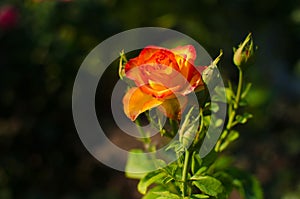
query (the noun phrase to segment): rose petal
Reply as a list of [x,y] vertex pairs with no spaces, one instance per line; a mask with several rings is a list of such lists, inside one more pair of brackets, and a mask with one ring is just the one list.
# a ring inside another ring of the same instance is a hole
[[148,80],[147,81],[147,76],[144,75],[145,71],[142,70],[141,67],[135,67],[131,69],[126,72],[125,70],[126,77],[134,81],[136,85],[136,86],[140,87],[139,86],[147,84]]
[[163,103],[163,100],[160,100],[156,98],[146,94],[138,88],[134,87],[128,90],[123,98],[124,111],[127,117],[131,119],[133,122],[138,116],[138,115],[150,109],[158,106]]
[[148,59],[155,53],[161,49],[163,49],[162,47],[154,46],[146,46],[140,53],[138,57],[138,58],[142,60],[146,60]]
[[[177,87],[171,88],[166,88],[164,87],[165,89],[161,90],[156,90],[150,87],[150,85],[144,85],[139,88],[143,91],[143,92],[160,99],[168,97],[173,95],[174,91],[178,90],[180,88],[179,84]],[[160,85],[161,88],[163,88],[163,86]],[[154,86],[153,84],[152,86]]]
[[181,68],[181,69],[180,73],[184,76],[187,81],[190,81],[192,77],[196,70],[194,66],[190,63],[188,61],[184,61],[184,65]]
[[171,50],[176,56],[176,59],[180,69],[180,73],[185,77],[187,81],[190,81],[196,69],[194,65],[194,62],[196,58],[196,52],[195,48],[191,45],[188,45],[184,46],[180,46],[176,48]]
[[162,66],[166,66],[174,69],[178,71],[179,71],[179,67],[176,59],[175,54],[168,49],[161,49],[157,51],[152,55],[152,56],[147,59],[144,59],[144,63],[149,64],[153,64],[154,68],[153,69],[157,68],[161,68]]
[[138,56],[138,57],[133,58],[128,61],[125,66],[125,72],[129,71],[130,70],[135,67],[140,66],[148,62],[147,61],[147,60],[152,57],[155,53],[161,50],[165,50],[170,51],[170,50],[160,47],[156,46],[147,46],[142,50]]
[[139,66],[139,62],[138,57],[131,59],[126,63],[124,68],[125,72],[125,73],[134,68],[138,66]]
[[182,95],[186,95],[192,92],[196,92],[200,91],[204,89],[204,84],[201,76],[199,72],[197,70],[194,75],[191,79],[188,86],[186,88],[182,94]]
[[149,82],[149,85],[152,89],[160,91],[166,90],[169,89],[160,83],[155,82],[151,80],[147,81]]
[[[168,67],[172,69],[170,70],[166,70],[162,68],[162,70],[158,71],[154,71],[150,73],[150,75],[146,78],[148,78],[148,82],[150,85],[153,88],[151,85],[159,84],[163,86],[166,88],[172,89],[174,91],[178,91],[171,88],[175,88],[177,89],[183,85],[187,82],[186,79],[181,73],[170,67]],[[157,90],[159,90],[158,88]],[[155,84],[152,84],[153,83]]]
[[192,64],[193,64],[195,59],[196,59],[196,51],[194,47],[195,46],[189,45],[185,45],[187,46],[180,46],[170,50],[175,54],[180,56]]

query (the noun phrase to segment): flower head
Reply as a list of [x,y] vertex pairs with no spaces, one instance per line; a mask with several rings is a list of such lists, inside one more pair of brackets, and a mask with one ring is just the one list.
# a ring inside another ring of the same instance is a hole
[[135,120],[138,116],[140,114],[152,108],[160,106],[168,117],[174,118],[178,118],[183,110],[180,104],[184,104],[186,101],[185,96],[194,91],[203,89],[204,85],[201,74],[205,67],[195,67],[194,62],[196,58],[196,52],[194,47],[190,45],[174,48],[173,50],[155,46],[149,46],[143,49],[139,55],[127,62],[124,68],[124,72],[126,77],[134,81],[135,87],[130,88],[125,95],[123,99],[124,111],[128,118]]

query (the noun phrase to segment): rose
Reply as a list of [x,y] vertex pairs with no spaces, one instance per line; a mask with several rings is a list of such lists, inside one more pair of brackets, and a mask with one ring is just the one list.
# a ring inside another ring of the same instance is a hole
[[5,5],[0,8],[0,28],[6,30],[8,30],[14,28],[18,22],[18,20],[19,14],[17,10],[14,6],[10,5]]
[[251,56],[253,56],[254,52],[254,47],[252,37],[250,32],[246,38],[243,43],[242,42],[236,50],[234,47],[234,53],[233,60],[234,64],[240,68],[242,65],[246,63]]
[[159,106],[168,117],[177,119],[179,118],[183,108],[181,105],[186,103],[186,95],[190,94],[191,92],[198,91],[204,88],[204,84],[201,75],[201,73],[206,67],[201,66],[195,67],[194,62],[196,58],[196,49],[191,45],[185,45],[187,46],[178,47],[174,49],[170,49],[154,46],[149,46],[143,49],[138,56],[128,61],[123,69],[126,77],[134,81],[135,87],[130,88],[126,93],[123,99],[124,111],[127,117],[134,121],[138,116],[140,114],[152,108]]

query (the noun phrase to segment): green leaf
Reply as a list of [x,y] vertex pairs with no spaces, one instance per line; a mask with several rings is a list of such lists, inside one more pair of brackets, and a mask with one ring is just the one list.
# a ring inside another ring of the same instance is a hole
[[232,103],[232,101],[235,97],[234,92],[233,93],[232,88],[225,88],[226,96],[226,98],[229,105],[231,101]]
[[203,175],[204,172],[208,170],[209,169],[205,166],[202,166],[200,169],[199,168],[195,174],[196,175]]
[[165,187],[161,186],[155,186],[155,187],[149,190],[146,195],[143,196],[142,199],[157,199],[158,196],[156,196],[158,195],[154,193],[156,192],[165,191]]
[[155,194],[160,196],[158,197],[156,198],[158,199],[181,199],[181,196],[178,195],[170,192],[168,191],[162,191],[158,192],[152,192]]
[[174,149],[175,153],[179,154],[184,152],[185,150],[184,146],[177,140],[172,140],[170,144],[167,146],[165,150],[168,151],[166,150]]
[[211,197],[210,196],[203,194],[193,194],[193,196],[192,194],[190,198],[193,199],[203,199]]
[[220,147],[220,151],[223,151],[226,147],[227,149],[228,145],[239,137],[239,132],[235,131],[236,130],[231,130],[227,137],[226,136],[226,140],[222,143]]
[[228,135],[227,139],[225,140],[231,142],[235,140],[239,137],[239,132],[234,130],[231,130],[229,134]]
[[156,170],[156,171],[151,172],[147,174],[147,175],[142,178],[138,184],[138,191],[143,194],[146,194],[147,190],[148,187],[154,183],[159,183],[162,178],[166,177],[166,174],[160,170]]
[[221,182],[215,178],[210,176],[193,176],[192,175],[191,180],[194,180],[193,183],[196,187],[204,193],[211,196],[216,196],[223,191],[223,187]]
[[176,198],[178,197],[174,198],[170,196],[161,196],[156,198],[157,199],[179,199],[181,198]]
[[200,157],[198,152],[196,152],[198,151],[194,152],[192,156],[191,167],[192,174],[194,174],[201,168],[202,160]]
[[247,122],[248,120],[249,119],[253,117],[253,115],[249,113],[245,113],[242,115],[237,115],[236,117],[236,121],[239,123],[243,124]]
[[145,176],[147,172],[152,171],[156,169],[154,162],[148,155],[141,150],[139,149],[134,149],[129,152],[127,161],[125,169],[125,173],[126,177],[136,179],[140,179]]
[[215,177],[219,180],[220,180],[223,186],[223,192],[218,195],[218,199],[228,199],[231,192],[232,192],[233,188],[233,180],[232,176],[227,173],[223,171],[219,171],[221,172],[217,172],[214,174],[214,178]]
[[174,180],[174,178],[170,176],[166,176],[163,180],[162,178],[162,183],[165,184],[167,184],[173,180]]
[[180,167],[175,164],[177,163],[173,163],[164,168],[163,169],[166,174],[174,180],[178,179],[178,177],[181,177],[181,171]]
[[241,95],[241,97],[242,99],[246,97],[248,93],[249,92],[252,85],[252,83],[249,83],[247,84],[245,89]]

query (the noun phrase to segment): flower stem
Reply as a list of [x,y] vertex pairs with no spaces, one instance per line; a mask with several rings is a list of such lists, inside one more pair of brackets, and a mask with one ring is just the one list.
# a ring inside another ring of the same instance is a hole
[[229,112],[229,118],[227,123],[226,128],[223,133],[222,132],[221,138],[216,145],[216,149],[217,151],[221,151],[225,149],[222,146],[223,141],[225,140],[232,127],[236,125],[236,124],[234,121],[236,114],[237,110],[239,107],[243,82],[243,74],[242,69],[238,67],[239,71],[239,77],[238,86],[237,88],[235,101],[233,105],[229,104],[229,109],[228,114]]
[[182,196],[184,199],[187,193],[187,178],[188,172],[189,168],[188,170],[190,159],[190,152],[187,148],[185,151],[184,168],[183,166],[182,177]]
[[239,79],[237,91],[236,98],[234,106],[235,111],[237,108],[238,108],[240,100],[242,87],[243,77],[242,69],[239,68]]
[[155,151],[154,147],[156,147],[151,144],[151,139],[149,135],[147,134],[149,133],[144,132],[144,131],[141,126],[141,124],[139,120],[140,119],[136,119],[135,123],[139,133],[140,133],[141,137],[140,139],[143,143],[145,148],[148,152],[152,152]]
[[241,93],[243,81],[243,74],[241,69],[239,68],[238,67],[239,71],[239,79],[236,95],[236,97],[233,109],[234,110],[230,111],[230,114],[228,122],[226,128],[228,131],[232,128],[234,119],[236,114],[237,109],[238,109],[241,96]]

